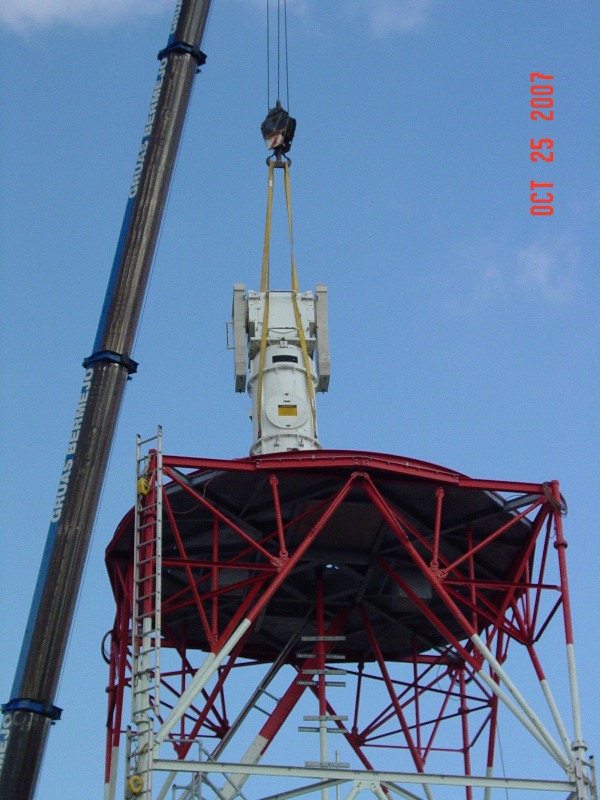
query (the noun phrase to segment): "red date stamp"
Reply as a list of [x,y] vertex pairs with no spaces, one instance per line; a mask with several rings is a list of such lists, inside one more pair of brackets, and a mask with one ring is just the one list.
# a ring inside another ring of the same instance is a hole
[[[552,83],[554,76],[534,72],[530,74],[530,119],[534,121],[551,122],[554,118],[554,87]],[[551,216],[554,212],[554,193],[548,190],[555,188],[552,182],[543,182],[530,180],[530,214],[537,216]],[[550,163],[554,161],[554,142],[551,137],[530,138],[530,160],[535,163]],[[539,193],[538,188],[547,191]]]

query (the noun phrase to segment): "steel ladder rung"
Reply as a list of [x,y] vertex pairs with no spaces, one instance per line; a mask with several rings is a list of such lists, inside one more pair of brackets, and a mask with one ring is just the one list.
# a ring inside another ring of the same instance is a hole
[[138,560],[138,567],[146,564],[156,560],[157,559],[156,555],[147,558],[141,559]]
[[[155,592],[153,591],[147,594],[141,595],[136,598],[138,603],[146,600],[150,598],[155,597]],[[141,613],[147,616],[151,613],[149,612],[143,612]]]
[[346,642],[346,636],[342,635],[323,635],[321,636],[315,635],[313,636],[302,636],[300,641],[309,642]]
[[[148,574],[140,576],[136,578],[136,584],[139,585],[145,581],[157,576],[158,570],[152,570]],[[154,559],[150,559],[145,562],[149,563]],[[137,566],[140,566],[139,562]]]
[[140,577],[136,579],[135,584],[136,588],[143,591],[144,585],[150,582],[156,582],[158,575],[156,571],[153,571],[148,574]]
[[306,675],[346,675],[348,670],[340,669],[327,669],[329,668],[322,669],[314,668],[316,669],[305,668],[301,668],[301,674]]
[[158,641],[158,633],[155,629],[145,634],[144,638],[152,637],[152,640],[150,644],[146,643],[146,645],[144,648],[144,643],[141,636],[135,637],[139,639],[138,644],[140,648],[137,652],[148,652],[148,650],[155,650],[156,648],[155,641]]
[[156,511],[158,508],[158,502],[154,502],[146,505],[138,505],[137,510],[139,514],[146,513],[150,511]]
[[[153,519],[143,523],[138,524],[138,531],[143,530],[156,524],[156,519]],[[138,548],[152,542],[156,541],[156,539],[149,540],[145,540],[139,543]]]
[[[342,681],[326,681],[325,684],[326,687],[340,688],[344,688],[346,686],[346,682]],[[301,686],[308,686],[318,687],[318,683],[314,680],[310,680],[304,681],[300,680],[296,683]]]
[[146,514],[152,511],[158,511],[158,503],[153,503],[153,504],[142,506],[137,507],[137,513],[140,515]]
[[[324,661],[337,660],[345,660],[346,656],[344,654],[326,653]],[[296,658],[303,659],[314,659],[319,656],[315,653],[298,653]]]
[[[138,610],[137,619],[141,620],[145,620],[153,617],[156,613],[156,606],[154,606],[149,610]],[[145,599],[140,597],[139,602],[141,602]]]
[[[151,690],[155,688],[154,684],[150,685],[150,684],[146,687],[133,690],[132,694],[137,697],[139,695],[148,693],[149,688]],[[152,706],[152,704],[149,700],[148,705]]]
[[[141,675],[146,674],[148,678],[148,687],[144,688],[135,689],[132,693],[136,697],[140,695],[145,694],[150,690],[154,690],[157,684],[156,677],[153,670],[144,670],[137,674]],[[151,682],[150,678],[154,679]]]
[[[152,581],[156,581],[157,575],[156,571],[150,574],[136,579],[135,584],[137,589],[142,589],[144,584]],[[152,587],[152,594],[154,594],[154,587]],[[140,597],[137,599],[141,599],[141,595]]]
[[155,608],[151,610],[139,612],[137,615],[137,619],[140,620],[144,620],[150,618],[151,618],[156,615],[156,610]]
[[[137,696],[138,695],[146,693],[148,691],[148,687],[144,688],[138,688],[134,689],[132,693]],[[139,673],[140,675],[144,673],[143,672],[153,676],[154,674],[154,670],[143,670],[145,671]]]
[[157,434],[154,434],[154,435],[145,439],[139,439],[138,443],[140,447],[145,444],[147,444],[151,442],[158,442],[158,438],[159,438]]
[[[298,726],[298,732],[320,733],[322,728],[318,727]],[[329,734],[346,734],[349,732],[344,728],[327,728],[326,731]]]
[[[138,511],[143,512],[154,509],[158,509],[158,501],[146,504],[142,501],[138,501]],[[145,494],[144,497],[148,497]]]
[[156,650],[155,646],[146,649],[142,649],[136,652],[138,653],[136,654],[138,658],[154,653]]

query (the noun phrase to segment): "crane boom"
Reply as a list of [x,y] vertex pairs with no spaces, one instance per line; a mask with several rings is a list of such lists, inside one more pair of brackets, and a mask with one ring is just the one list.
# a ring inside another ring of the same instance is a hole
[[108,460],[127,378],[137,367],[131,356],[195,73],[205,59],[200,49],[210,8],[210,0],[178,0],[167,45],[159,54],[159,69],[144,130],[92,355],[84,361],[85,373],[61,475],[31,609],[9,702],[4,705],[0,736],[0,796],[5,800],[27,800],[34,795],[50,724],[61,716],[54,703]]

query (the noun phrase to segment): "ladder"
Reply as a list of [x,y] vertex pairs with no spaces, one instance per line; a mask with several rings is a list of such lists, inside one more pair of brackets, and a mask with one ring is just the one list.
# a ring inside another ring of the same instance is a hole
[[154,724],[159,712],[161,623],[162,515],[163,465],[162,460],[162,429],[159,425],[155,436],[143,440],[138,434],[136,441],[136,494],[134,534],[133,600],[132,623],[132,726],[129,733],[126,784],[126,792],[142,800],[152,800],[152,766],[154,746]]
[[[305,761],[306,767],[343,768],[349,768],[350,764],[346,762],[340,762],[337,753],[335,762],[328,761],[328,742],[327,738],[329,734],[348,734],[347,728],[342,723],[346,722],[349,717],[325,713],[314,715],[306,715],[302,718],[307,722],[318,723],[315,725],[298,727],[299,732],[318,733],[320,741],[320,761]],[[301,672],[306,678],[297,682],[302,686],[315,686],[314,677],[318,679],[323,692],[328,687],[345,687],[346,683],[342,680],[328,680],[329,676],[342,677],[348,673],[342,668],[332,668],[325,665],[326,661],[343,661],[345,657],[341,654],[336,654],[328,650],[327,654],[322,653],[320,658],[321,664],[315,668],[302,667]],[[346,641],[346,635],[316,635],[314,636],[301,636],[302,642],[313,644],[316,650],[322,649],[325,644],[330,648],[333,643]],[[304,660],[315,659],[315,653],[309,646],[309,652],[298,653],[298,658]],[[327,800],[329,791],[325,789],[321,792],[322,800]],[[333,727],[327,724],[333,722]]]

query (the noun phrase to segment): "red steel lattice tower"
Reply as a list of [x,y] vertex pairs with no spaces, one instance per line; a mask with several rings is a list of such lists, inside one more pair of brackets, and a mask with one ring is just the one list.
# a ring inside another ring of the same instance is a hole
[[[578,706],[563,529],[564,505],[557,484],[478,480],[429,463],[390,455],[326,450],[265,455],[230,461],[162,455],[160,443],[139,462],[138,505],[122,520],[106,553],[117,609],[111,640],[106,798],[115,797],[117,757],[124,730],[124,696],[134,697],[133,725],[129,730],[125,796],[172,798],[292,797],[318,794],[352,798],[364,790],[381,798],[491,797],[530,790],[533,797],[594,798],[593,761],[587,759]],[[563,720],[542,664],[539,637],[557,624],[565,630],[560,655],[573,704]],[[519,751],[526,765],[518,774],[505,774],[499,740],[499,720],[513,720],[523,733],[503,744],[507,762]],[[535,692],[524,668],[527,662],[535,679]]]

